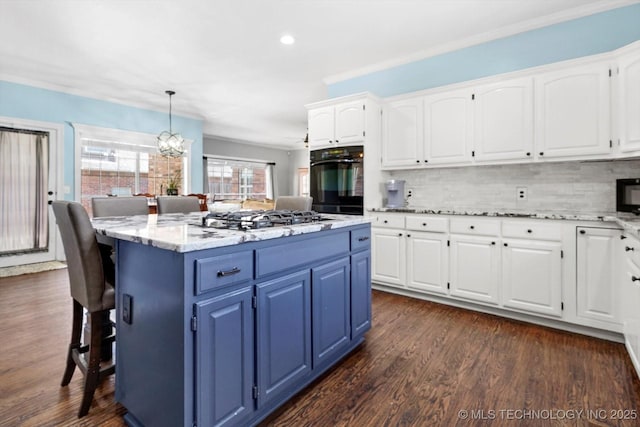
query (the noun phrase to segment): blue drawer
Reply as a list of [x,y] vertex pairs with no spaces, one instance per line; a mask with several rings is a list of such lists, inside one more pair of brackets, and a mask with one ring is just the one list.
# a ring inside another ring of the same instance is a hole
[[371,241],[370,234],[370,228],[368,227],[351,231],[351,251],[356,251],[370,248]]
[[267,248],[256,250],[256,279],[263,277],[276,272],[298,267],[315,262],[322,259],[331,258],[349,253],[350,243],[350,234],[348,230],[340,233],[307,239],[294,242],[271,246]]
[[195,261],[195,271],[196,287],[195,291],[197,295],[219,288],[242,282],[253,278],[253,251],[244,251],[235,253],[200,259]]

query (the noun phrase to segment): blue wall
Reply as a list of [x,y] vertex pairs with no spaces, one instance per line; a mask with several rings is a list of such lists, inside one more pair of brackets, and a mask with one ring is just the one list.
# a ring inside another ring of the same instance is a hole
[[382,97],[391,96],[475,79],[493,75],[610,51],[640,39],[640,4],[632,5],[541,28],[488,42],[372,73],[328,85],[328,96],[332,98],[367,91]]
[[[0,81],[0,116],[58,123],[64,125],[64,156],[63,175],[64,185],[71,187],[71,193],[65,195],[65,199],[74,199],[74,130],[68,122],[79,124],[139,132],[157,134],[168,127],[168,112],[164,113],[136,108],[123,105],[30,86]],[[178,130],[185,138],[193,141],[191,149],[191,192],[202,192],[202,121],[173,115],[173,129]]]

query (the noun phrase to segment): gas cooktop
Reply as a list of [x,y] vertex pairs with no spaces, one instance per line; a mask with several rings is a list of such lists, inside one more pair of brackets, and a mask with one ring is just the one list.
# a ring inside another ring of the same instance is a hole
[[272,227],[293,225],[298,224],[319,222],[329,220],[316,212],[312,211],[269,210],[253,210],[249,211],[239,211],[219,213],[210,213],[203,217],[201,226],[206,227],[222,229],[249,230]]

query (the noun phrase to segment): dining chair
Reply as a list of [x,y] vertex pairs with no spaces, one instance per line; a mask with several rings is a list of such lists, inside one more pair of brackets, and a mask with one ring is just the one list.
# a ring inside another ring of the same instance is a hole
[[207,196],[206,194],[198,193],[192,193],[187,196],[193,196],[198,198],[200,205],[200,210],[202,211],[206,211],[208,210],[207,203]]
[[275,203],[274,210],[286,210],[307,211],[311,210],[312,206],[313,198],[304,196],[280,196],[276,198]]
[[[102,361],[103,346],[111,346],[115,339],[115,335],[103,336],[103,321],[115,307],[115,292],[114,283],[111,278],[115,274],[105,274],[102,259],[95,232],[85,209],[80,203],[67,201],[53,201],[52,207],[60,232],[66,258],[73,308],[71,339],[68,349],[66,366],[61,384],[63,387],[68,385],[77,366],[85,376],[83,397],[78,414],[79,419],[87,414],[91,405],[94,393],[101,380],[115,372],[115,363],[111,361]],[[81,345],[81,337],[83,322],[83,309],[89,313],[90,333],[89,344]]]
[[185,213],[198,212],[201,210],[199,198],[195,196],[159,196],[157,199],[157,204],[158,214],[175,213]]
[[119,196],[117,197],[95,197],[91,199],[92,207],[93,217],[120,216],[147,215],[149,212],[148,200],[144,197],[134,196]]

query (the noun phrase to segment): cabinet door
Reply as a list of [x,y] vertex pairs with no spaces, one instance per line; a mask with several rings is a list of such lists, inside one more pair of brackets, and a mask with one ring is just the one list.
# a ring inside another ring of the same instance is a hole
[[369,250],[351,255],[351,338],[353,339],[363,334],[371,328],[371,255]]
[[325,146],[334,143],[334,113],[335,111],[333,106],[314,109],[309,111],[308,118],[309,144],[311,148],[315,148],[319,146]]
[[195,309],[198,321],[196,336],[196,369],[197,423],[201,426],[209,426],[238,425],[253,412],[252,388],[254,379],[254,323],[252,303],[252,287],[245,288],[196,304]]
[[544,74],[535,78],[536,92],[536,154],[540,159],[558,157],[577,157],[610,153],[610,130],[609,69],[608,64],[595,64]]
[[405,279],[405,240],[403,230],[393,229],[386,229],[372,228],[372,280],[381,283],[404,287]]
[[473,119],[473,113],[471,99],[471,92],[468,88],[464,90],[454,91],[424,97],[424,157],[424,161],[430,164],[456,164],[467,163],[471,162]]
[[258,408],[278,397],[280,393],[289,391],[289,387],[311,371],[311,304],[310,271],[306,270],[256,285],[257,301],[257,356]]
[[613,229],[577,227],[578,232],[577,237],[577,316],[603,321],[615,323],[619,322],[618,311],[618,288],[616,284],[614,267],[616,259],[616,250],[619,239],[620,231]]
[[562,282],[561,259],[561,244],[556,242],[504,240],[502,251],[502,278],[503,306],[554,316],[561,316],[561,288]]
[[441,233],[415,232],[408,232],[407,237],[407,286],[413,289],[441,294],[447,294],[448,270],[448,259],[447,234]]
[[529,78],[517,79],[479,87],[475,90],[474,113],[474,135],[475,161],[487,161],[521,159],[533,159],[533,78]]
[[497,304],[499,300],[498,288],[499,278],[499,254],[496,237],[451,235],[450,242],[450,252],[451,262],[450,266],[451,280],[450,294],[456,296],[492,304]]
[[622,309],[623,331],[627,350],[638,375],[640,375],[640,311],[638,308],[640,305],[640,270],[631,260],[627,258],[622,271],[620,284],[622,300]]
[[411,166],[422,165],[423,155],[422,149],[423,141],[423,109],[422,98],[413,98],[406,100],[398,101],[389,103],[384,110],[384,122],[385,126],[382,144],[382,166],[388,167],[401,166]]
[[346,103],[335,105],[335,142],[338,144],[351,144],[364,141],[365,116],[364,105],[363,101],[357,101]]
[[351,333],[350,286],[350,275],[349,258],[345,258],[312,269],[312,320],[313,350],[313,368],[320,366],[324,362],[329,362],[335,359],[335,354],[340,352],[350,343]]
[[640,53],[636,52],[621,57],[618,64],[618,100],[619,112],[618,110],[619,124],[620,148],[622,152],[635,151],[640,151]]

